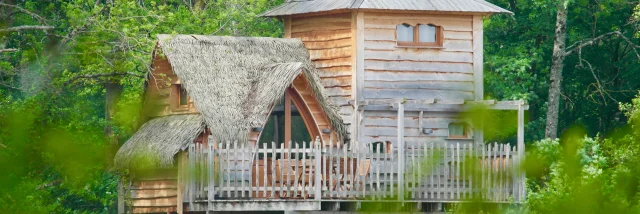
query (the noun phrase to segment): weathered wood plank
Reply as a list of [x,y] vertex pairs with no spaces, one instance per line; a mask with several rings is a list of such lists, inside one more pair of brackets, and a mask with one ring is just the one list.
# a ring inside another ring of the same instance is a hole
[[365,88],[368,89],[420,89],[445,90],[451,90],[458,91],[473,92],[474,88],[473,82],[466,82],[444,81],[370,81],[365,81]]
[[351,57],[351,47],[347,46],[348,47],[336,48],[329,49],[315,50],[309,50],[310,58],[313,61],[318,60],[322,60],[337,59],[342,58]]
[[[395,29],[365,29],[365,34],[364,36],[366,41],[374,41],[378,40],[391,41],[396,41],[395,34]],[[444,30],[443,32],[445,41],[448,39],[453,40],[471,40],[473,39],[471,31],[454,31]]]
[[451,21],[471,21],[472,16],[468,15],[464,15],[442,14],[436,14],[414,13],[400,13],[378,12],[367,12],[364,17],[366,19],[389,19],[393,20],[402,19],[416,19],[429,20],[433,19]]
[[169,206],[165,207],[133,207],[132,209],[132,213],[164,213],[177,212],[176,207],[174,206]]
[[177,189],[161,189],[157,190],[149,189],[144,189],[140,190],[131,190],[131,198],[134,199],[154,198],[161,197],[173,197],[177,196]]
[[[419,48],[397,47],[396,41],[390,40],[376,40],[374,41],[365,41],[365,48],[368,50],[384,50],[388,51],[403,50],[417,52],[425,49]],[[446,40],[446,38],[443,42],[443,49],[437,49],[438,51],[443,52],[472,52],[473,46],[472,41],[468,40]]]
[[[459,112],[445,112],[436,111],[432,112],[424,112],[423,117],[424,118],[450,118],[452,119],[457,118],[461,115],[460,114]],[[395,110],[390,109],[389,111],[365,111],[364,113],[364,117],[396,117]],[[405,117],[412,117],[416,118],[419,117],[419,112],[415,111],[408,111],[405,113]],[[408,104],[404,107],[407,108]]]
[[316,68],[321,69],[335,67],[339,67],[350,66],[351,64],[351,58],[350,56],[348,57],[341,58],[322,60],[314,60],[314,64]]
[[447,52],[441,51],[437,49],[420,49],[401,48],[397,49],[392,49],[391,51],[369,50],[364,50],[364,56],[366,60],[406,61],[433,62],[450,62],[469,63],[473,63],[473,54],[464,52]]
[[326,93],[329,95],[333,95],[348,96],[351,94],[351,86],[346,86],[348,87],[335,87],[325,88]]
[[426,62],[404,61],[387,61],[367,59],[365,61],[365,69],[368,70],[391,71],[407,71],[430,72],[443,72],[458,73],[473,74],[473,65],[470,63],[441,62]]
[[329,32],[305,32],[293,33],[291,34],[291,38],[299,38],[304,42],[315,41],[313,42],[324,41],[329,41],[342,39],[346,39],[351,37],[351,30],[349,29],[345,29],[341,30],[337,30]]
[[132,185],[132,189],[140,189],[138,190],[145,189],[177,189],[177,181],[175,180],[158,180],[154,181],[134,181]]
[[393,72],[385,71],[367,70],[365,73],[365,81],[371,80],[374,81],[395,80],[402,81],[473,81],[473,75],[469,74],[459,73],[430,72]]
[[[384,127],[366,126],[365,130],[362,130],[366,136],[397,136],[397,128],[395,127]],[[423,135],[421,129],[417,128],[404,127],[404,132],[405,136],[413,136],[415,137]],[[445,137],[448,136],[448,130],[446,129],[433,129],[433,131],[429,136]]]
[[331,87],[340,86],[342,87],[347,86],[351,86],[352,82],[352,77],[350,76],[341,76],[337,77],[329,78],[324,78],[322,79],[322,83],[324,87]]
[[305,47],[310,50],[317,50],[330,49],[337,48],[350,47],[352,46],[350,38],[345,38],[341,39],[328,41],[317,41],[319,42],[310,41],[304,42]]
[[460,99],[467,100],[473,100],[473,92],[455,91],[440,90],[418,89],[379,89],[373,90],[367,89],[363,91],[365,99],[388,99],[395,98],[418,99],[426,99],[449,100],[456,100]]
[[175,206],[177,205],[177,201],[176,197],[171,197],[167,198],[163,198],[145,199],[132,199],[132,205],[135,207],[139,207],[139,206],[143,207],[156,206]]
[[293,26],[306,25],[313,25],[317,23],[335,23],[346,22],[350,22],[350,13],[346,13],[342,14],[334,14],[330,16],[326,16],[304,17],[296,17],[292,19],[292,24]]
[[404,23],[414,26],[421,24],[432,24],[437,26],[441,26],[444,30],[455,31],[472,31],[472,19],[461,21],[448,20],[436,19],[407,19],[400,17],[396,19],[389,19],[371,18],[365,19],[365,29],[389,29],[396,30],[396,25]]
[[338,30],[350,29],[351,25],[350,20],[340,22],[322,23],[319,22],[314,24],[300,25],[293,25],[292,28],[292,33],[314,32],[323,33],[329,33],[333,31]]
[[[457,122],[460,120],[453,118],[422,118],[422,128],[431,128],[448,129],[448,125],[453,122]],[[389,126],[393,127],[393,126],[397,125],[397,117],[365,117],[363,123],[366,126]],[[405,116],[404,120],[405,128],[419,128],[419,118],[411,117],[407,117]]]

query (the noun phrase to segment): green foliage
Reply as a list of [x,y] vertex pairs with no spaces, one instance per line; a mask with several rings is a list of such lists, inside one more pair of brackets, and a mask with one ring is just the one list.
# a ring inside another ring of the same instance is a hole
[[528,153],[525,167],[529,180],[529,194],[523,212],[533,213],[640,213],[640,206],[638,199],[640,199],[640,158],[639,154],[640,150],[640,136],[636,124],[640,115],[640,111],[637,110],[640,103],[640,97],[636,97],[630,104],[621,104],[621,108],[629,118],[628,127],[620,131],[617,136],[606,138],[598,138],[579,137],[580,131],[573,131],[566,133],[561,140],[542,140],[533,144],[534,148]]
[[[139,124],[141,103],[144,97],[144,76],[150,70],[149,66],[157,34],[190,34],[279,37],[283,34],[281,24],[278,20],[257,17],[258,14],[283,2],[264,0],[199,0],[187,1],[175,0],[159,1],[153,0],[131,1],[120,0],[108,1],[83,0],[53,1],[16,1],[15,5],[38,15],[42,20],[10,7],[0,6],[0,28],[28,25],[48,25],[56,28],[51,31],[39,31],[33,30],[8,33],[0,35],[0,49],[12,48],[18,51],[0,52],[0,128],[0,181],[1,190],[0,204],[7,213],[115,213],[117,175],[112,167],[113,156],[119,145],[133,133]],[[105,118],[105,83],[116,83],[122,87],[122,93],[118,93],[113,118]],[[111,135],[105,137],[106,128]]]

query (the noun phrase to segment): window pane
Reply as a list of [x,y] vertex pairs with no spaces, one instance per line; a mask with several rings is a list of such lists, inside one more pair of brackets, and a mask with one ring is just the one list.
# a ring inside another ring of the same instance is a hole
[[449,134],[450,138],[451,136],[458,137],[465,136],[465,125],[461,123],[452,123],[448,125],[449,129]]
[[397,41],[400,42],[412,42],[414,41],[414,37],[413,30],[414,32],[414,27],[409,25],[403,24],[401,25],[397,25]]
[[188,104],[188,96],[186,90],[180,85],[178,85],[179,93],[180,91],[179,98],[179,105],[183,106]]
[[436,42],[436,26],[430,25],[419,25],[419,41],[422,42]]

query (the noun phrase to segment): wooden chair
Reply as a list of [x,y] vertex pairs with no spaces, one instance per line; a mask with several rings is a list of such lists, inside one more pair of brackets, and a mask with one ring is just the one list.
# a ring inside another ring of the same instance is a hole
[[[302,177],[301,163],[296,159],[279,159],[276,163],[276,192],[279,192],[281,194],[279,196],[284,198],[287,197],[291,197],[291,194],[289,190],[290,187],[294,187],[298,184]],[[280,192],[280,187],[284,187],[285,192]],[[295,169],[297,163],[300,169]]]

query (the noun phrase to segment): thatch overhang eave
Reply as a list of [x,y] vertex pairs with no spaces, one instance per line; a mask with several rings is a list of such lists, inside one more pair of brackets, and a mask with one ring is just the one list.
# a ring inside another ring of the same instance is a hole
[[192,142],[204,131],[205,127],[202,116],[198,114],[184,114],[182,115],[173,115],[155,118],[148,121],[128,140],[119,149],[114,159],[117,168],[169,168],[174,166],[175,160],[175,155],[182,150],[185,146]]

